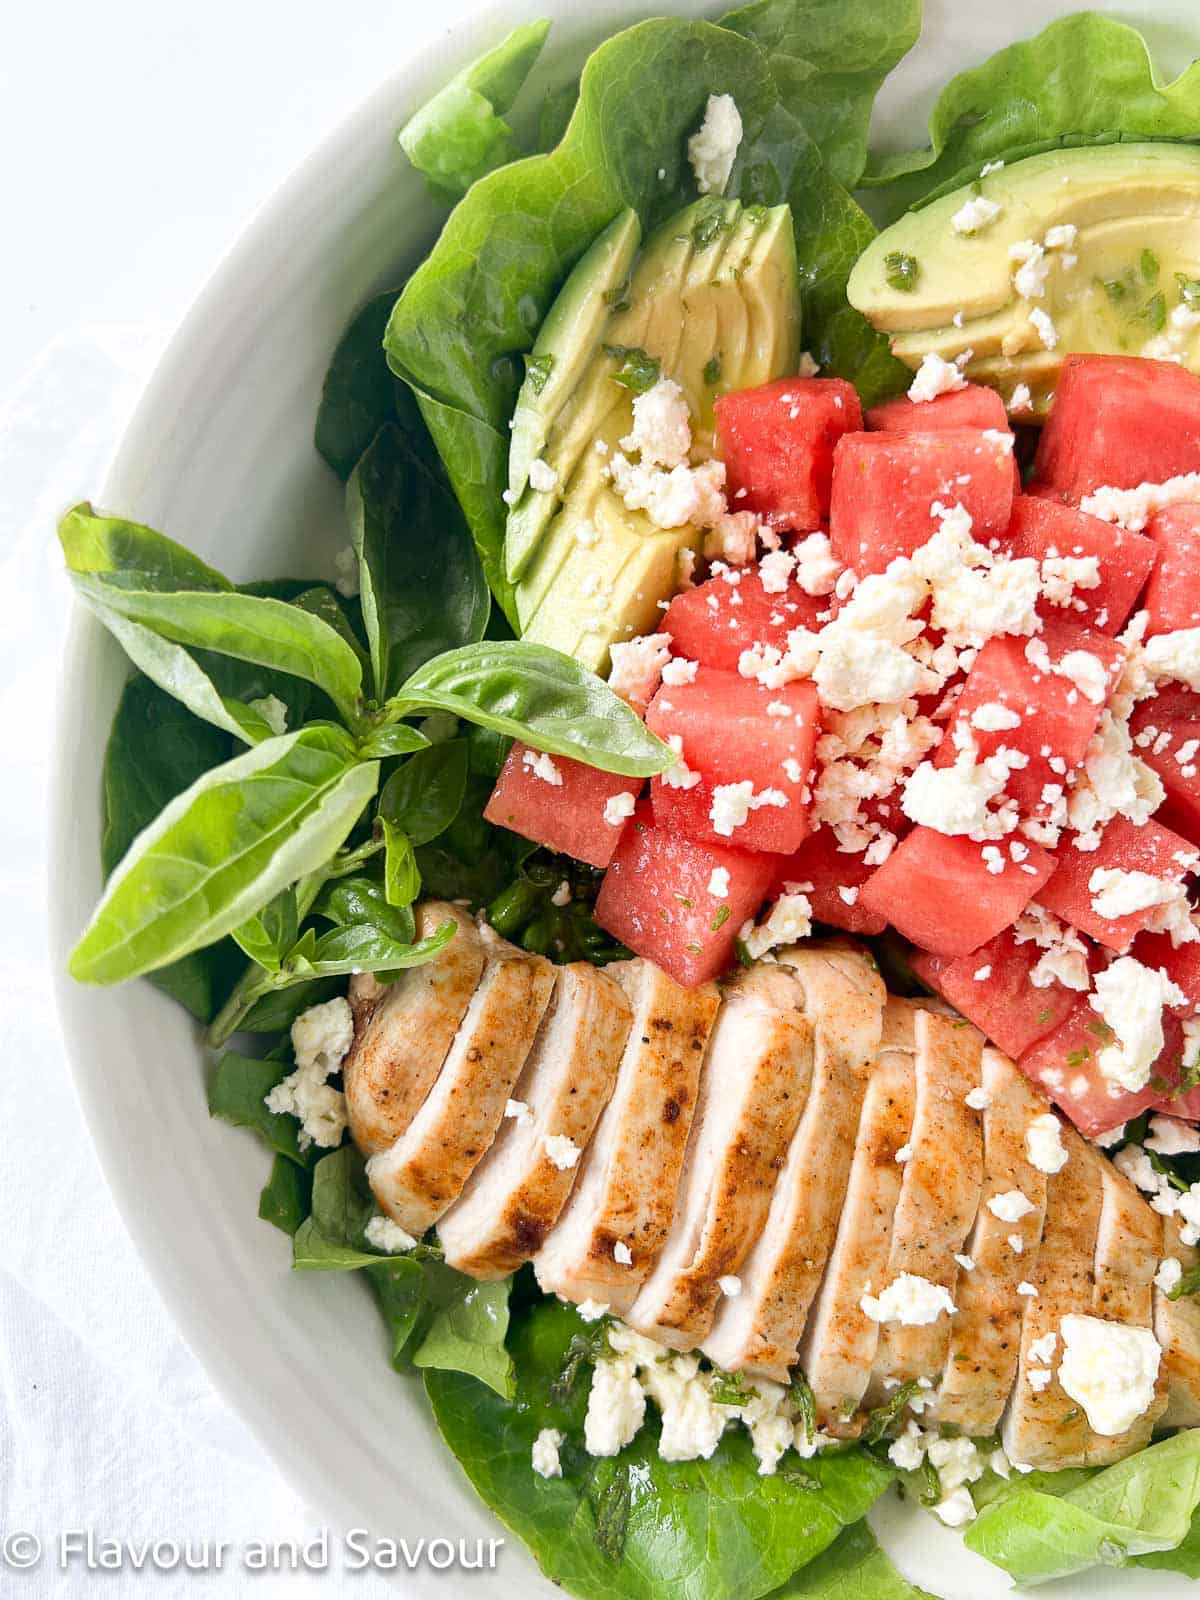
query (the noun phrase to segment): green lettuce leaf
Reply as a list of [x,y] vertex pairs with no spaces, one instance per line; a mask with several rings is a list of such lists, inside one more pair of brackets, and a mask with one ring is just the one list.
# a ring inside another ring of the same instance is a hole
[[792,203],[805,303],[805,342],[827,370],[855,377],[869,402],[896,389],[898,371],[883,343],[844,300],[848,267],[874,233],[870,222],[826,169],[797,108],[782,98],[767,54],[752,40],[714,24],[662,18],[633,26],[599,46],[584,66],[577,103],[563,140],[552,152],[512,163],[482,178],[452,213],[431,255],[409,281],[389,321],[384,343],[392,370],[412,386],[471,528],[490,584],[511,621],[515,613],[502,566],[508,429],[528,350],[565,276],[601,230],[626,206],[636,208],[646,231],[697,195],[685,148],[713,92],[733,95],[745,130],[729,193],[749,203]]
[[1200,63],[1194,63],[1171,84],[1158,83],[1144,38],[1133,27],[1096,12],[1081,12],[1056,20],[1035,37],[1003,49],[980,65],[953,78],[939,96],[929,120],[930,147],[880,158],[869,166],[862,181],[869,186],[894,186],[887,202],[891,215],[970,179],[985,162],[1016,159],[1058,146],[1152,139],[1195,139],[1200,136]]
[[720,25],[752,40],[765,51],[783,100],[799,119],[818,148],[829,174],[848,189],[857,186],[866,164],[868,129],[874,100],[884,79],[916,41],[921,29],[922,0],[846,0],[834,7],[825,0],[757,0],[722,17]]
[[1125,1566],[1132,1558],[1177,1549],[1189,1536],[1193,1514],[1200,1503],[1200,1429],[1184,1431],[1100,1472],[1057,1498],[1039,1488],[1023,1487],[986,1507],[964,1536],[969,1548],[1006,1570],[1018,1584],[1031,1585],[1079,1572],[1096,1565]]
[[772,1596],[770,1600],[936,1600],[926,1592],[905,1580],[878,1545],[867,1522],[861,1521],[846,1528],[829,1548],[801,1570]]
[[[439,1428],[473,1485],[492,1510],[527,1543],[549,1579],[585,1600],[750,1600],[769,1593],[832,1545],[847,1525],[859,1521],[893,1476],[866,1452],[854,1450],[787,1467],[775,1476],[761,1478],[748,1439],[740,1429],[731,1429],[710,1460],[671,1464],[658,1457],[656,1425],[652,1423],[615,1459],[592,1459],[581,1448],[588,1383],[559,1381],[571,1361],[573,1340],[589,1346],[589,1330],[572,1308],[547,1299],[520,1306],[516,1295],[508,1344],[515,1365],[516,1391],[511,1403],[462,1374],[426,1373],[426,1386]],[[544,1480],[531,1469],[532,1444],[543,1427],[557,1427],[567,1436],[561,1448],[562,1478]]]
[[477,179],[516,158],[518,149],[511,129],[502,116],[510,109],[543,47],[551,25],[548,21],[533,21],[513,29],[501,43],[462,70],[409,120],[399,134],[400,144],[414,166],[422,173],[433,196],[451,204],[459,199]]

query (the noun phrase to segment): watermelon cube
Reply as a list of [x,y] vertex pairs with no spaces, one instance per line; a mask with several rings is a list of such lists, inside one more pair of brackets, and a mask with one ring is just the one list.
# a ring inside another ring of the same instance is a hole
[[998,392],[985,386],[969,383],[963,388],[938,395],[931,401],[916,402],[902,396],[869,409],[866,414],[867,428],[872,431],[929,432],[952,428],[990,429],[1009,432],[1009,423],[1005,405]]
[[[1028,816],[1053,815],[1053,806],[1043,796],[1047,786],[1063,791],[1067,773],[1081,764],[1104,707],[1080,689],[1072,678],[1044,670],[1047,659],[1052,669],[1061,665],[1068,656],[1081,652],[1098,660],[1110,689],[1122,669],[1124,650],[1109,636],[1064,622],[1046,621],[1042,632],[1029,640],[1005,635],[987,641],[973,664],[934,759],[936,766],[952,765],[968,730],[975,744],[980,761],[1002,747],[1025,754],[1029,764],[1011,772],[1005,791]],[[1016,726],[995,727],[995,723],[1021,718]]]
[[689,988],[720,975],[734,960],[734,942],[743,923],[757,914],[777,872],[777,858],[687,840],[674,827],[658,825],[649,804],[642,801],[624,829],[597,899],[594,916],[599,924],[637,954],[660,965],[677,982]]
[[607,866],[620,839],[621,825],[605,820],[606,803],[619,794],[639,793],[641,780],[607,772],[561,756],[545,757],[517,741],[509,753],[484,812],[485,819],[531,840],[599,868]]
[[910,962],[918,977],[983,1032],[988,1039],[1014,1059],[1061,1024],[1074,1008],[1077,994],[1056,981],[1045,987],[1034,986],[1031,975],[1042,953],[1033,940],[1018,944],[1010,928],[969,955],[955,958],[916,952]]
[[1146,586],[1141,606],[1150,614],[1147,632],[1151,635],[1200,626],[1200,504],[1178,504],[1164,509],[1151,518],[1146,531],[1158,552],[1158,563]]
[[811,904],[814,920],[858,935],[874,935],[882,932],[886,926],[886,918],[860,905],[860,889],[873,874],[874,868],[865,864],[862,853],[845,852],[839,849],[837,837],[831,828],[822,826],[807,838],[796,853],[784,861],[778,873],[777,889],[788,883],[811,885],[804,890]]
[[1147,929],[1159,907],[1151,907],[1112,917],[1099,914],[1094,905],[1096,896],[1089,886],[1094,872],[1113,869],[1143,873],[1171,885],[1180,885],[1200,860],[1189,842],[1152,818],[1139,826],[1118,815],[1104,827],[1097,849],[1084,851],[1076,848],[1074,834],[1067,837],[1055,853],[1056,869],[1039,896],[1041,903],[1072,926],[1115,952],[1126,952],[1137,935]]
[[1085,997],[1079,997],[1067,1018],[1051,1033],[1027,1049],[1018,1060],[1020,1069],[1058,1105],[1084,1135],[1092,1138],[1128,1121],[1162,1101],[1161,1082],[1178,1082],[1183,1032],[1179,1021],[1168,1012],[1163,1017],[1164,1049],[1152,1069],[1152,1083],[1137,1092],[1124,1090],[1104,1076],[1099,1067],[1099,1054],[1113,1035]]
[[1030,557],[1041,563],[1052,558],[1096,558],[1099,584],[1092,588],[1076,587],[1066,605],[1055,604],[1044,595],[1039,608],[1044,616],[1088,626],[1113,636],[1121,631],[1155,565],[1158,553],[1153,540],[1121,529],[1051,499],[1019,495],[1014,502],[1012,519],[1004,542],[1008,553],[1015,557]]
[[1158,820],[1196,844],[1200,841],[1200,696],[1180,686],[1165,686],[1155,697],[1137,705],[1129,721],[1137,754],[1161,779],[1167,797],[1156,816]]
[[[1053,870],[1053,857],[1032,843],[1020,863],[1012,860],[1006,844],[990,847],[961,836],[947,836],[925,826],[914,827],[860,891],[859,901],[865,910],[881,916],[920,949],[942,956],[965,956],[977,950],[1009,926],[1043,886]],[[1001,871],[991,870],[999,859]]]
[[791,855],[809,833],[809,784],[819,720],[817,693],[811,682],[802,680],[772,691],[734,672],[701,666],[691,684],[662,686],[647,712],[647,726],[667,742],[675,742],[683,767],[652,781],[654,817],[660,826],[676,829],[690,839],[752,851]]
[[1174,945],[1168,934],[1141,934],[1136,940],[1130,953],[1143,964],[1163,971],[1185,996],[1184,1004],[1176,1008],[1181,1018],[1200,1012],[1200,941]]
[[718,449],[727,469],[727,496],[732,510],[752,510],[777,529],[815,530],[828,518],[834,445],[843,434],[863,428],[861,406],[854,385],[843,379],[791,378],[720,396],[715,403]]
[[1034,474],[1039,483],[1053,488],[1064,502],[1075,503],[1102,486],[1132,488],[1144,482],[1160,483],[1174,476],[1200,470],[1200,380],[1177,363],[1135,357],[1069,354],[1063,362],[1051,411],[1040,438]]
[[767,592],[757,569],[745,568],[710,579],[674,597],[665,615],[661,629],[671,637],[673,654],[710,666],[736,672],[741,653],[755,644],[766,644],[785,651],[788,634],[797,627],[818,630],[829,606],[829,597],[812,597],[793,582],[783,593]]
[[862,576],[884,570],[895,557],[910,556],[933,536],[939,525],[931,506],[961,504],[972,517],[974,538],[983,544],[1003,534],[1010,520],[1014,494],[1012,434],[966,428],[921,433],[883,432],[845,434],[835,449],[830,518],[830,536],[836,558]]

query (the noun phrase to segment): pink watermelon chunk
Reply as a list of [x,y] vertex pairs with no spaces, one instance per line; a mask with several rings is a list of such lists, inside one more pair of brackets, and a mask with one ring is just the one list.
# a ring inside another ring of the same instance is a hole
[[820,827],[806,839],[797,852],[784,862],[778,874],[777,889],[790,882],[812,886],[804,890],[810,902],[815,920],[855,934],[870,935],[881,933],[886,926],[886,918],[865,908],[860,902],[860,890],[876,869],[864,864],[863,854],[839,851],[836,835],[830,827]]
[[1113,636],[1122,630],[1155,564],[1158,555],[1154,540],[1126,531],[1053,500],[1020,495],[1014,501],[1012,519],[1004,542],[1008,553],[1015,557],[1030,557],[1041,563],[1051,557],[1096,559],[1100,582],[1096,588],[1075,588],[1071,601],[1064,607],[1042,599],[1039,609],[1045,617],[1095,628]]
[[[650,806],[642,801],[623,831],[596,903],[595,914],[598,923],[637,954],[658,964],[683,986],[692,987],[717,976],[732,964],[737,933],[746,920],[754,917],[766,897],[778,867],[777,858],[689,840],[672,827],[657,824]],[[724,895],[713,893],[714,872]]]
[[731,510],[752,510],[779,529],[816,530],[828,516],[834,445],[843,434],[863,428],[861,407],[854,385],[842,379],[792,378],[720,396],[715,403],[718,447],[727,471],[727,495]]
[[1156,913],[1153,907],[1108,919],[1096,912],[1089,880],[1097,870],[1113,869],[1144,873],[1172,884],[1180,884],[1200,860],[1189,842],[1152,818],[1139,826],[1118,815],[1105,826],[1097,849],[1084,852],[1076,848],[1073,835],[1069,835],[1055,852],[1056,869],[1039,896],[1041,903],[1075,928],[1120,954],[1128,950],[1135,937],[1146,929]]
[[1014,491],[1011,434],[963,428],[921,433],[882,432],[846,434],[835,449],[829,532],[835,557],[861,575],[883,571],[897,556],[910,556],[933,536],[939,525],[931,506],[961,504],[972,517],[974,538],[983,544],[1002,535],[1010,522]]
[[1200,626],[1200,505],[1180,504],[1165,508],[1151,519],[1146,531],[1158,551],[1158,563],[1146,586],[1141,606],[1149,613],[1148,631],[1150,635]]
[[781,593],[767,592],[757,569],[747,567],[734,574],[736,581],[731,583],[726,576],[717,576],[674,597],[665,615],[661,628],[672,638],[672,654],[735,673],[741,653],[755,644],[768,644],[784,652],[788,635],[794,628],[819,629],[831,597],[812,597],[793,582]]
[[[1050,1034],[1027,1049],[1019,1058],[1018,1067],[1043,1090],[1087,1138],[1114,1129],[1162,1101],[1163,1091],[1150,1085],[1137,1092],[1126,1091],[1108,1080],[1100,1070],[1099,1053],[1111,1039],[1111,1033],[1085,997],[1079,997],[1067,1018]],[[1164,1014],[1164,1048],[1152,1071],[1152,1080],[1178,1082],[1183,1034],[1177,1018]]]
[[1033,985],[1031,974],[1043,952],[1031,941],[1018,944],[1010,928],[965,957],[951,958],[917,951],[911,962],[918,977],[983,1032],[996,1046],[1014,1059],[1061,1024],[1074,1008],[1077,995],[1056,981],[1044,988]]
[[[665,741],[679,740],[683,762],[700,780],[684,788],[656,777],[651,788],[655,819],[661,826],[678,830],[691,839],[752,851],[792,854],[809,832],[809,788],[819,717],[816,690],[810,681],[794,682],[773,691],[733,672],[700,666],[693,683],[660,688],[647,713],[647,725]],[[750,783],[752,806],[744,820],[723,832],[721,787]]]
[[1047,852],[1032,844],[1021,863],[1013,862],[1002,844],[1003,867],[999,874],[991,871],[981,845],[965,837],[944,835],[927,827],[914,827],[862,889],[858,900],[865,910],[881,916],[920,949],[942,956],[967,956],[1009,927],[1050,876],[1054,862]]
[[[621,827],[605,821],[604,812],[607,801],[622,793],[639,793],[641,780],[606,772],[560,756],[544,758],[517,741],[506,760],[484,813],[487,820],[544,846],[599,868],[607,866],[620,838]],[[557,775],[557,784],[538,773]]]
[[1197,844],[1200,840],[1200,696],[1181,686],[1168,684],[1161,688],[1158,695],[1139,704],[1130,718],[1130,726],[1138,756],[1158,774],[1166,791],[1166,800],[1157,813],[1157,820]]
[[1144,482],[1160,483],[1174,476],[1200,470],[1200,379],[1176,363],[1122,355],[1066,355],[1051,410],[1039,443],[1034,474],[1039,483],[1051,487],[1064,502],[1075,504],[1101,486],[1132,488]]
[[1010,432],[1006,407],[999,394],[986,386],[968,383],[965,387],[939,395],[931,401],[916,402],[902,396],[869,409],[866,414],[867,428],[872,431],[927,432],[953,428],[989,429]]

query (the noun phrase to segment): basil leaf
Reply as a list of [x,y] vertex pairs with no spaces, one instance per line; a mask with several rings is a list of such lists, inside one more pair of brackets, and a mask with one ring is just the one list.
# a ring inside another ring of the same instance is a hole
[[208,1107],[210,1115],[256,1133],[268,1149],[301,1167],[311,1167],[316,1146],[307,1154],[301,1151],[298,1142],[299,1125],[294,1117],[271,1112],[265,1104],[267,1095],[291,1070],[289,1062],[266,1059],[253,1059],[227,1052],[217,1063],[208,1084]]
[[378,811],[380,816],[407,835],[413,847],[428,844],[448,828],[462,809],[468,778],[469,749],[465,740],[456,739],[435,745],[398,767],[381,790]]
[[146,580],[144,587],[178,590],[231,591],[233,586],[225,576],[178,543],[145,526],[124,519],[99,516],[87,502],[81,502],[65,514],[58,525],[58,534],[68,568],[73,574],[116,575],[138,574]]
[[315,428],[314,445],[342,481],[348,479],[355,465],[382,426],[395,418],[396,382],[383,356],[382,341],[390,313],[400,293],[399,287],[371,298],[354,317],[339,341],[326,374]]
[[605,684],[571,658],[547,647],[522,641],[479,644],[448,652],[427,663],[403,685],[388,710],[399,718],[419,709],[440,709],[525,742],[538,749],[570,757],[607,771],[645,777],[663,771],[674,761],[674,753],[648,731],[638,715]]
[[359,875],[351,875],[331,881],[324,886],[313,904],[313,913],[343,928],[367,925],[377,928],[396,942],[405,943],[412,939],[416,927],[411,913],[388,902],[384,887],[374,879]]
[[378,928],[363,925],[335,929],[318,938],[311,934],[289,954],[284,966],[288,981],[315,976],[348,975],[367,972],[387,974],[419,965],[433,958],[456,934],[456,924],[448,919],[433,934],[416,943],[400,943]]
[[347,509],[352,542],[359,558],[361,600],[378,698],[386,699],[423,663],[444,651],[482,639],[488,620],[491,596],[462,513],[449,490],[426,469],[396,426],[383,427],[356,467],[347,488]]
[[260,1034],[285,1032],[303,1011],[343,992],[345,987],[335,976],[310,980],[255,994],[238,1013],[235,1022],[224,1030],[212,1028],[208,1041],[216,1048],[233,1032],[239,1030]]
[[356,764],[350,738],[332,725],[316,724],[297,733],[270,739],[205,774],[168,805],[137,838],[109,882],[97,911],[70,957],[70,971],[81,982],[110,984],[159,968],[230,933],[290,883],[320,868],[343,842],[377,789],[378,764]]
[[260,966],[271,971],[278,971],[286,953],[296,941],[298,934],[298,914],[295,890],[289,886],[252,917],[232,930],[232,936],[246,955]]
[[382,824],[385,842],[385,893],[389,904],[399,907],[410,906],[420,893],[421,880],[412,843],[408,836],[385,819]]
[[107,578],[75,575],[72,582],[84,601],[125,617],[180,645],[207,649],[300,677],[325,691],[343,716],[352,721],[358,714],[362,680],[361,665],[353,649],[326,622],[286,602],[233,593],[218,593],[195,590],[165,591],[126,588]]
[[409,754],[429,748],[430,741],[415,729],[405,723],[396,723],[376,729],[359,743],[359,754],[364,759],[380,759]]
[[260,1195],[258,1210],[259,1217],[293,1237],[308,1215],[311,1201],[311,1181],[309,1173],[278,1154],[273,1161],[270,1176]]

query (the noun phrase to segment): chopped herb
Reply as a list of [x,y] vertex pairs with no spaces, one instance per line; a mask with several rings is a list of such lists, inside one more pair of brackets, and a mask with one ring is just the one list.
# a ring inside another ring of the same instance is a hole
[[604,1327],[602,1323],[588,1333],[574,1335],[567,1348],[565,1362],[557,1379],[552,1383],[549,1393],[551,1401],[558,1406],[566,1406],[571,1398],[582,1367],[594,1363],[607,1342],[607,1335]]
[[660,376],[660,362],[640,348],[609,345],[604,345],[604,351],[619,364],[613,375],[614,380],[636,393],[643,393],[654,387]]
[[1181,1094],[1193,1088],[1200,1086],[1200,1051],[1190,1063],[1185,1061],[1181,1067],[1180,1080],[1175,1093]]
[[623,1557],[632,1497],[632,1489],[629,1470],[603,1462],[601,1470],[594,1474],[589,1494],[595,1521],[595,1541],[602,1554],[611,1561],[618,1561]]
[[723,204],[718,200],[702,208],[692,228],[691,236],[694,247],[698,250],[704,249],[714,241],[720,233],[730,227]]
[[1066,1060],[1068,1067],[1077,1067],[1082,1065],[1090,1059],[1091,1051],[1085,1048],[1068,1053]]
[[526,376],[535,396],[541,395],[553,371],[556,358],[552,353],[539,356],[526,356]]
[[1099,1018],[1088,1022],[1088,1030],[1105,1042],[1111,1041],[1114,1036],[1112,1028]]
[[1107,280],[1098,279],[1094,280],[1102,289],[1111,303],[1116,304],[1126,299],[1135,287],[1132,271],[1128,271],[1120,277]]
[[921,1505],[928,1508],[937,1504],[944,1498],[938,1471],[926,1456],[918,1470],[923,1483],[918,1496]]
[[920,276],[920,265],[917,259],[908,253],[896,251],[886,255],[884,260],[885,278],[890,287],[900,292],[910,292],[914,291]]
[[862,1437],[864,1444],[875,1444],[882,1440],[894,1427],[903,1412],[920,1389],[919,1383],[914,1379],[900,1385],[885,1402],[871,1411],[868,1415]]
[[731,911],[728,905],[723,905],[717,911],[711,925],[711,931],[717,932],[731,916]]
[[1200,278],[1190,278],[1180,271],[1175,274],[1181,302],[1193,309],[1200,309]]
[[703,373],[705,383],[710,387],[716,385],[721,379],[721,359],[719,354],[712,357],[706,364]]
[[1067,1424],[1077,1420],[1081,1417],[1082,1413],[1079,1407],[1073,1407],[1065,1413],[1061,1419],[1062,1424]]
[[810,1473],[806,1472],[802,1466],[791,1464],[778,1470],[776,1478],[792,1487],[811,1492],[819,1491],[822,1486]]
[[1146,248],[1141,252],[1140,261],[1140,268],[1143,279],[1148,284],[1153,284],[1158,281],[1160,273],[1160,260],[1153,250]]
[[1161,332],[1166,322],[1166,305],[1164,295],[1160,292],[1152,296],[1136,314],[1137,320],[1143,323],[1153,332]]
[[1044,1025],[1050,1023],[1053,1017],[1052,1009],[1048,1008],[1041,1011],[1037,1016],[1036,1021],[1038,1025]]
[[737,960],[743,967],[748,968],[753,965],[753,960],[745,943],[741,938],[735,939],[734,949]]
[[616,311],[623,312],[630,309],[630,281],[628,276],[622,283],[604,292],[603,298],[604,303]]
[[1185,1297],[1189,1297],[1200,1293],[1200,1265],[1184,1272],[1179,1281],[1173,1288],[1167,1292],[1167,1298],[1173,1301]]
[[748,1387],[742,1374],[714,1370],[709,1386],[709,1397],[715,1404],[734,1406],[742,1406],[748,1404],[753,1397],[753,1391]]
[[802,1421],[805,1437],[810,1443],[816,1436],[816,1418],[815,1397],[805,1374],[798,1368],[792,1372],[789,1388],[790,1397]]
[[690,942],[684,947],[688,952],[698,957],[703,954],[702,946],[697,942]]

